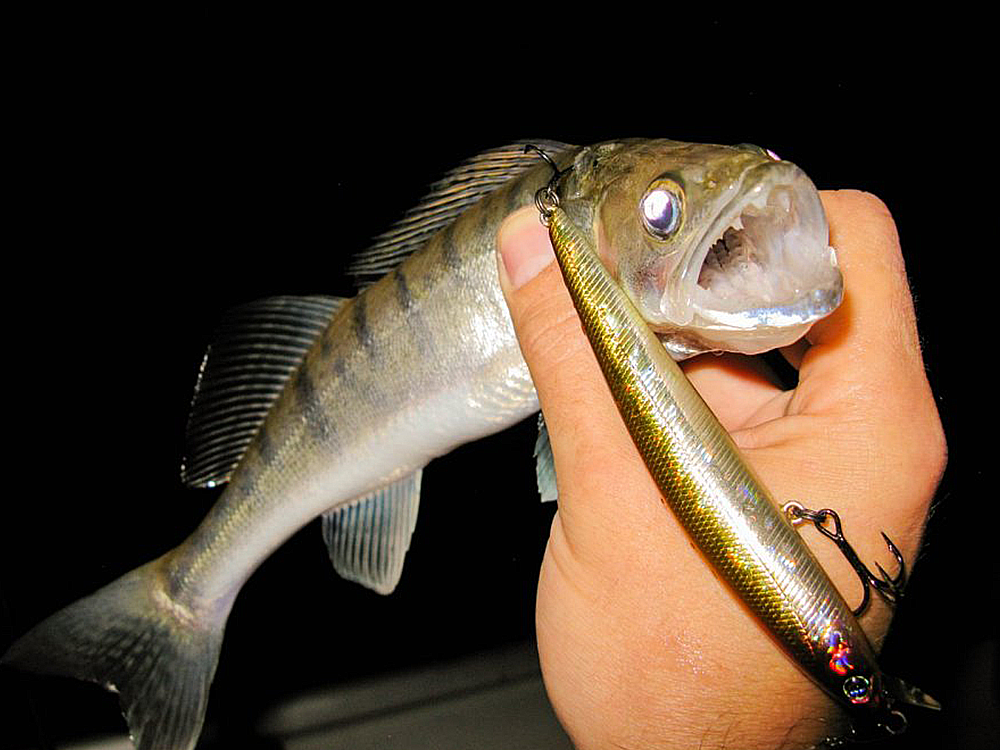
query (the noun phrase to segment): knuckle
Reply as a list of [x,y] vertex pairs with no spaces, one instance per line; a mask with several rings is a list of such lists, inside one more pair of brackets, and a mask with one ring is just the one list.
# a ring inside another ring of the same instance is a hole
[[885,202],[875,194],[860,189],[843,189],[834,191],[827,191],[823,193],[824,198],[834,203],[839,207],[867,212],[891,219],[891,213]]
[[924,442],[924,465],[935,486],[940,482],[948,462],[948,448],[947,439],[942,425],[935,412],[932,426],[928,430],[927,438]]
[[540,368],[545,370],[558,367],[577,354],[581,337],[579,320],[574,309],[550,298],[526,311],[518,328],[522,352],[526,360],[533,369]]
[[822,193],[825,204],[839,215],[849,217],[856,222],[862,222],[871,227],[879,227],[892,236],[896,236],[896,228],[895,221],[887,204],[875,194],[853,188]]
[[858,190],[851,191],[851,196],[858,206],[871,213],[884,219],[892,220],[891,212],[886,204],[881,198],[874,194],[866,191]]
[[878,240],[880,245],[895,251],[894,254],[900,254],[898,234],[896,224],[888,205],[880,198],[874,194],[859,190],[839,191],[838,196],[842,194],[843,202],[842,206],[857,223],[867,227],[870,235]]

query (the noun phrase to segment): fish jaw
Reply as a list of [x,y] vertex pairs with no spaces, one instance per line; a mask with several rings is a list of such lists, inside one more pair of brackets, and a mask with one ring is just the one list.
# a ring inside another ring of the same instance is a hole
[[647,322],[677,359],[707,351],[730,351],[754,354],[792,343],[805,334],[813,323],[831,313],[842,302],[843,282],[834,249],[829,245],[829,229],[817,190],[804,172],[793,164],[769,157],[734,163],[732,170],[703,177],[689,169],[685,183],[690,211],[675,242],[658,246],[635,228],[621,232],[601,225],[601,215],[595,216],[599,253]]
[[[828,225],[816,188],[801,170],[787,162],[765,163],[746,172],[743,188],[708,229],[686,264],[682,264],[679,285],[684,287],[693,311],[692,325],[708,340],[724,343],[736,340],[731,334],[754,330],[754,348],[765,342],[771,347],[790,343],[804,334],[811,324],[832,312],[842,300],[843,284],[834,249],[830,246]],[[661,309],[669,304],[663,298]]]

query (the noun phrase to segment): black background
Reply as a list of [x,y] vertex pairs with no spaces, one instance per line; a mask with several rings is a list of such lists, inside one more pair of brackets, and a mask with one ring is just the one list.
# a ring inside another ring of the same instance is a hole
[[[984,437],[984,359],[995,337],[994,231],[989,201],[996,170],[991,137],[980,129],[979,61],[954,52],[955,30],[927,29],[904,50],[887,47],[885,31],[836,26],[823,37],[717,22],[685,30],[690,42],[636,40],[597,23],[584,33],[555,34],[537,19],[505,20],[488,36],[388,32],[378,20],[257,19],[134,19],[81,40],[72,19],[33,19],[7,114],[18,135],[9,140],[4,332],[7,391],[6,500],[0,526],[0,648],[49,613],[179,543],[210,507],[214,494],[183,490],[177,476],[187,405],[200,358],[219,313],[236,303],[275,293],[349,293],[345,261],[404,211],[443,170],[481,149],[520,138],[552,138],[579,144],[628,135],[762,145],[803,166],[820,188],[857,187],[885,199],[898,224],[915,298],[928,372],[948,434],[951,457],[923,552],[883,655],[884,666],[940,698],[949,711],[919,725],[903,746],[931,737],[942,747],[986,747],[997,731],[996,568]],[[310,688],[436,662],[532,637],[534,586],[554,507],[539,505],[533,490],[533,424],[527,424],[433,463],[425,472],[420,518],[399,590],[385,599],[335,577],[314,524],[305,528],[263,565],[241,594],[231,616],[208,711],[218,747],[254,747],[253,719],[276,701]],[[26,677],[0,670],[1,748],[122,730],[116,702],[97,688],[65,680]]]

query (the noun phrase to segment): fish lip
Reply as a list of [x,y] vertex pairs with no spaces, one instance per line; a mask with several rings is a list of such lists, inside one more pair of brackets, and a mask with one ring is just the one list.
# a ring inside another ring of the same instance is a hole
[[[764,328],[782,329],[806,326],[826,316],[840,304],[843,292],[842,280],[837,265],[835,252],[828,244],[828,232],[825,216],[815,188],[803,171],[790,162],[776,161],[758,165],[744,172],[734,195],[703,233],[678,278],[693,312],[692,326],[703,329],[741,331]],[[729,227],[736,225],[748,208],[767,210],[771,196],[779,189],[785,189],[794,205],[796,219],[793,229],[800,230],[808,246],[798,245],[791,248],[786,244],[787,231],[780,235],[782,253],[790,250],[815,256],[809,260],[816,261],[816,278],[806,282],[800,294],[792,298],[770,301],[761,298],[756,304],[723,305],[724,301],[699,284],[699,275],[712,247]]]

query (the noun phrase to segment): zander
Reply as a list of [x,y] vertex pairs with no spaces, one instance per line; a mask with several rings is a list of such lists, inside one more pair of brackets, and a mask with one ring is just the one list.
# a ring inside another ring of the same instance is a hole
[[[95,681],[118,693],[134,744],[142,750],[193,748],[199,735],[229,611],[243,583],[267,556],[301,527],[320,515],[331,558],[339,574],[386,594],[396,586],[416,519],[422,466],[463,443],[500,431],[538,410],[538,402],[499,288],[495,252],[495,234],[506,215],[530,203],[549,178],[549,170],[519,144],[484,152],[448,174],[417,207],[359,257],[354,267],[363,288],[354,299],[276,297],[243,307],[225,320],[202,368],[189,423],[190,450],[181,475],[188,486],[228,485],[203,522],[177,548],[51,616],[12,645],[3,663]],[[754,353],[790,343],[840,303],[842,284],[817,192],[801,170],[759,149],[634,139],[581,147],[538,141],[562,168],[574,165],[563,191],[572,196],[573,222],[591,227],[608,270],[673,358],[714,350]],[[547,477],[545,441],[540,439],[540,478]]]

